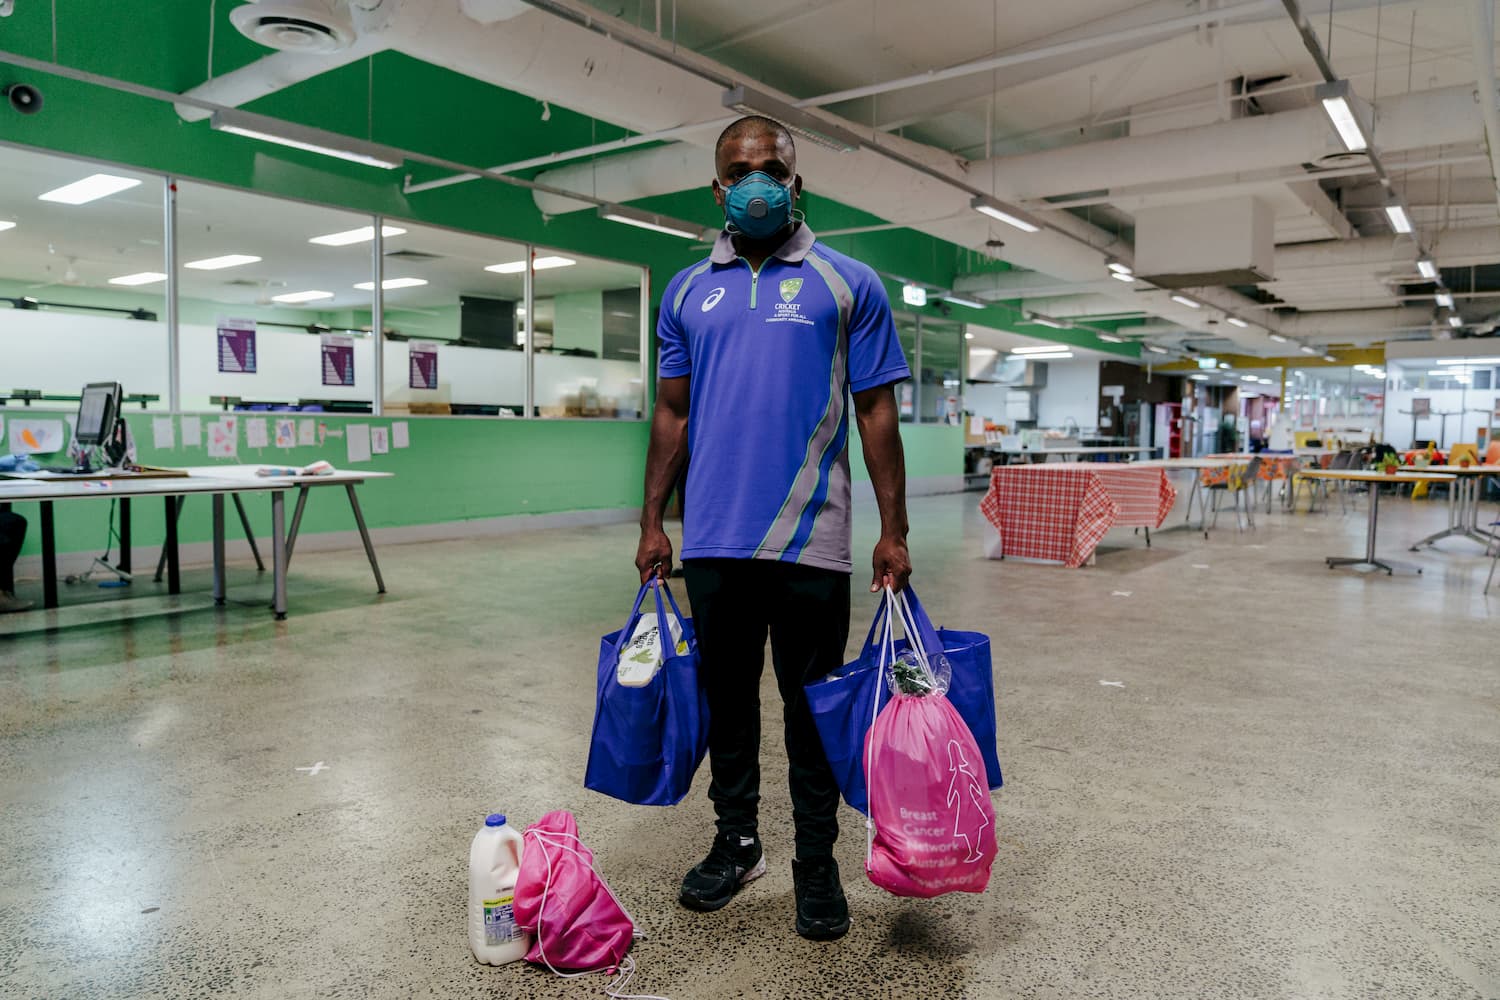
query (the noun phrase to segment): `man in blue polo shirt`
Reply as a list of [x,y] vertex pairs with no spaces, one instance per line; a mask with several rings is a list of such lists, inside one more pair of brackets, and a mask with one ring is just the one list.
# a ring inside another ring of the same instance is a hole
[[851,922],[832,851],[837,835],[838,792],[802,689],[841,665],[849,628],[851,555],[848,437],[851,399],[880,513],[882,534],[873,554],[871,590],[904,586],[911,571],[906,543],[905,472],[893,384],[910,377],[881,280],[869,267],[823,245],[793,209],[802,187],[792,136],[776,121],[752,115],[730,125],[718,139],[712,191],[727,220],[710,257],[676,275],[664,291],[659,324],[659,387],[652,425],[637,566],[644,581],[670,574],[673,550],[661,523],[667,499],[684,463],[688,464],[682,561],[696,626],[710,713],[709,752],[718,832],[708,856],[684,877],[679,901],[696,910],[716,910],[767,869],[758,832],[760,716],[759,689],[768,634],[783,709],[797,850],[793,862],[797,933],[820,941],[841,937]]

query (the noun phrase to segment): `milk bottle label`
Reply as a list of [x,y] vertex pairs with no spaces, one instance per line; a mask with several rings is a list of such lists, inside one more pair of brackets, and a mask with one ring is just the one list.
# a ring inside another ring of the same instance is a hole
[[482,900],[485,932],[485,945],[490,946],[505,945],[522,937],[522,933],[515,920],[513,913],[513,893],[494,899]]

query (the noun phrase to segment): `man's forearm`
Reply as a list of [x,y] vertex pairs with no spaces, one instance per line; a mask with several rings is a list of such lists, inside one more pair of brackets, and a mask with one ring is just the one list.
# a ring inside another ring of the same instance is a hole
[[905,473],[903,444],[899,432],[899,420],[892,395],[888,405],[884,400],[860,415],[859,423],[865,461],[873,486],[881,519],[883,537],[904,539],[908,532],[908,525],[905,498]]
[[661,528],[667,503],[686,459],[687,443],[687,419],[659,405],[654,411],[646,468],[641,524],[642,530],[656,530]]

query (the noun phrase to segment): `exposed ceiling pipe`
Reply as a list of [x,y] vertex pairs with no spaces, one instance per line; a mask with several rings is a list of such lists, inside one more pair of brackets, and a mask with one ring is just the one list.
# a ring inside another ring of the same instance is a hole
[[1494,50],[1494,0],[1471,0],[1469,11],[1474,54],[1478,80],[1479,102],[1481,107],[1491,164],[1491,178],[1494,183],[1496,201],[1500,205],[1500,105],[1496,96],[1497,83]]
[[1294,338],[1315,340],[1322,343],[1337,342],[1352,342],[1371,343],[1383,340],[1393,332],[1430,330],[1434,322],[1434,313],[1432,308],[1410,306],[1396,309],[1387,308],[1299,314],[1280,318],[1281,334]]

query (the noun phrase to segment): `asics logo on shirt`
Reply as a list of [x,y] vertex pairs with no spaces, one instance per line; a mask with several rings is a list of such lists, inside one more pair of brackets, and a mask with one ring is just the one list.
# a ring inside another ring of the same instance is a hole
[[701,304],[701,311],[706,313],[714,308],[724,296],[726,291],[725,287],[721,286],[713,289]]

